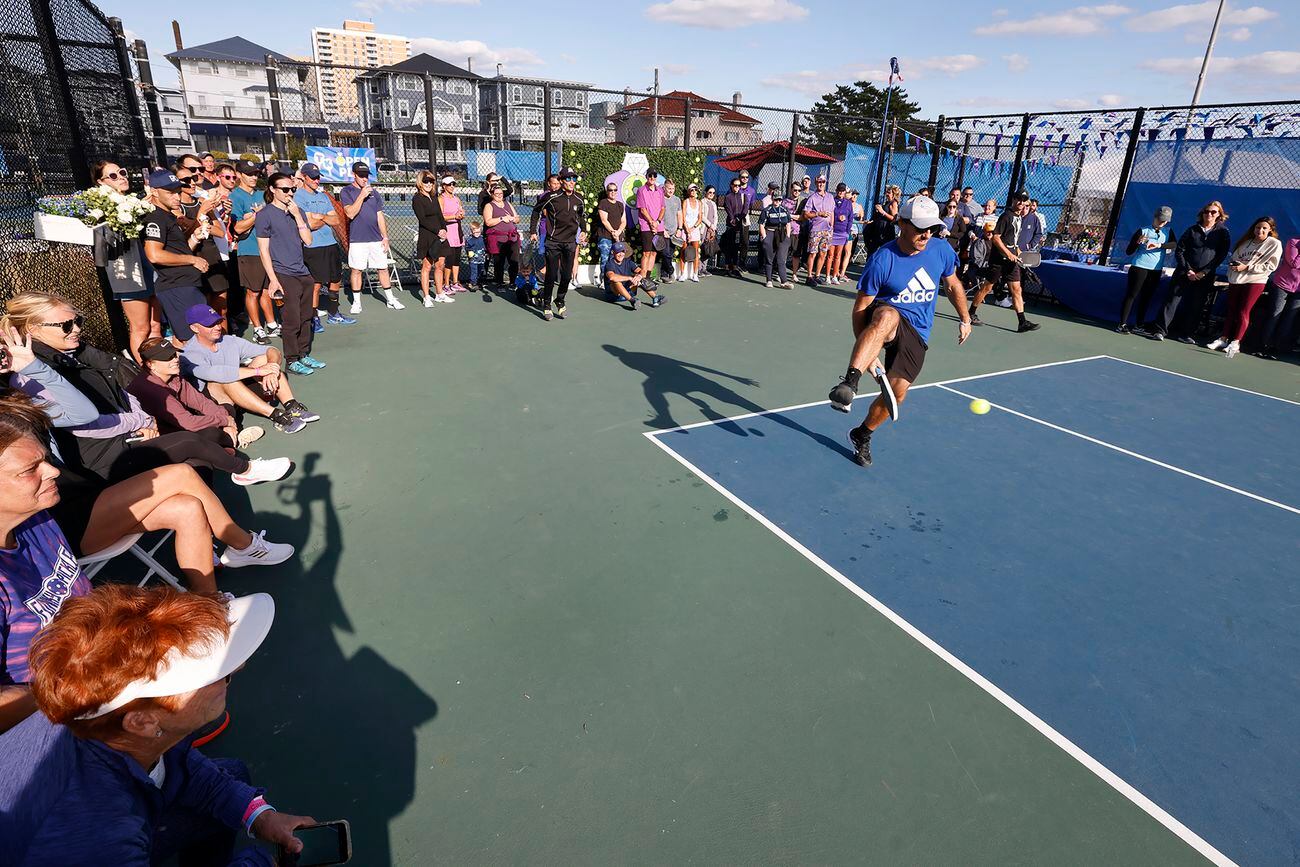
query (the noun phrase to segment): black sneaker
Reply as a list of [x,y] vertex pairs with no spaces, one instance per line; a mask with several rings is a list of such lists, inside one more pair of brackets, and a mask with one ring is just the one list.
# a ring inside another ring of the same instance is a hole
[[1125,335],[1130,334],[1132,333],[1131,327],[1126,324],[1119,324],[1115,329],[1116,333]]
[[970,315],[971,323],[974,326],[980,326],[984,325],[983,321],[980,318],[976,313],[972,312]]
[[1192,345],[1196,345],[1196,341],[1191,335],[1186,335],[1181,337],[1176,338],[1178,342],[1185,344]]
[[883,368],[878,368],[873,374],[879,384],[881,395],[885,400],[891,420],[896,421],[899,415],[899,407],[896,396],[888,381],[887,375]]
[[634,311],[638,309],[640,303],[638,298],[634,296],[630,301],[630,309]]
[[295,434],[303,430],[307,424],[304,420],[293,415],[284,406],[275,408],[269,418],[279,431],[286,434]]
[[1021,322],[1017,329],[1017,333],[1025,333],[1035,331],[1041,328],[1040,324],[1026,320]]
[[858,428],[853,428],[848,433],[848,438],[854,452],[853,459],[859,466],[868,467],[872,465],[872,459],[870,447],[871,431],[861,433]]
[[845,413],[849,412],[853,398],[856,394],[855,389],[845,380],[843,380],[830,391],[829,396],[830,404],[833,409]]
[[287,402],[284,407],[291,415],[305,422],[314,422],[320,420],[320,416],[310,410],[298,400],[294,399]]

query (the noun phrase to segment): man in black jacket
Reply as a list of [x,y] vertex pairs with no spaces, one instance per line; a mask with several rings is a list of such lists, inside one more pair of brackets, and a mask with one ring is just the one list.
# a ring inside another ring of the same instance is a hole
[[1166,335],[1176,335],[1180,342],[1191,343],[1208,296],[1213,289],[1216,272],[1228,254],[1231,243],[1229,234],[1222,224],[1228,217],[1219,201],[1213,201],[1204,206],[1199,215],[1198,223],[1186,230],[1180,238],[1175,249],[1176,267],[1170,290],[1170,296],[1160,314],[1152,324],[1149,336],[1155,340],[1163,340]]
[[544,244],[546,269],[542,295],[542,315],[545,322],[552,319],[552,295],[558,280],[559,289],[554,295],[555,315],[562,319],[566,318],[567,312],[565,301],[571,280],[575,255],[580,238],[584,210],[582,201],[576,193],[577,171],[566,167],[559,174],[562,188],[533,211],[529,232],[536,237],[540,218],[545,217],[547,221],[546,239]]

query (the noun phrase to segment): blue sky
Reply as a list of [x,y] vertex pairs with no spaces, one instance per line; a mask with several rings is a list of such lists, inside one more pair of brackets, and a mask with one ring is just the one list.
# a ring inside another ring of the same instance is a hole
[[[889,55],[898,55],[909,93],[927,115],[1187,103],[1190,98],[1217,3],[1128,2],[1086,6],[1046,1],[1024,7],[1007,2],[865,3],[859,0],[625,0],[619,3],[562,0],[325,0],[268,9],[264,2],[229,0],[219,6],[107,0],[100,7],[148,43],[159,82],[175,80],[172,68],[161,56],[173,48],[169,16],[177,12],[187,46],[238,34],[285,54],[309,56],[311,26],[340,26],[345,18],[372,19],[378,31],[408,36],[421,49],[461,65],[472,54],[476,71],[491,74],[499,61],[508,73],[584,81],[611,89],[650,87],[653,67],[660,67],[662,89],[683,88],[722,100],[739,90],[747,103],[802,109],[835,84],[863,78],[883,83]],[[1300,98],[1300,19],[1295,0],[1229,4],[1202,103]]]

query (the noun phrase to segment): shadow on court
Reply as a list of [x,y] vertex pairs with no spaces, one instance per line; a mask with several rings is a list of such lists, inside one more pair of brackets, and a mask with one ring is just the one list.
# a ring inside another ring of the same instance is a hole
[[[267,530],[268,539],[293,543],[299,550],[295,558],[279,567],[228,572],[220,578],[223,588],[240,595],[262,590],[276,598],[276,621],[265,643],[249,664],[260,668],[260,677],[233,680],[230,694],[231,730],[204,749],[209,755],[235,755],[250,764],[255,784],[268,788],[268,798],[283,810],[326,820],[345,818],[350,821],[358,864],[392,864],[388,824],[406,809],[414,795],[417,728],[437,715],[437,702],[369,645],[348,654],[340,644],[337,633],[354,631],[334,586],[344,539],[329,476],[315,472],[320,454],[308,453],[293,476],[278,487],[277,495],[286,513],[263,512],[244,525]],[[324,540],[319,549],[303,550],[308,539]],[[376,593],[382,593],[383,576],[375,576]]]
[[[736,408],[743,412],[764,413],[769,411],[709,376],[717,377],[748,386],[759,386],[756,380],[653,353],[632,351],[605,343],[602,348],[628,367],[645,376],[642,387],[655,416],[646,422],[647,428],[664,429],[679,426],[669,408],[669,395],[676,395],[691,402],[720,429],[738,436],[764,436],[759,430],[743,426],[743,421],[731,421],[714,406],[720,404]],[[767,416],[780,424],[803,434],[827,448],[851,458],[847,446],[806,428],[782,414]]]

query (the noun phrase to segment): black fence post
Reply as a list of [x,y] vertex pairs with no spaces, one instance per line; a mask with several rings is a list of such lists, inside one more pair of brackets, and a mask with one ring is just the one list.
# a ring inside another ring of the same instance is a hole
[[963,147],[961,157],[958,164],[958,169],[954,185],[958,187],[964,188],[965,184],[965,175],[970,145],[970,133],[965,133]]
[[433,99],[433,78],[431,73],[426,71],[423,77],[423,83],[425,106],[426,136],[427,162],[429,170],[436,173],[437,169],[435,157],[436,145],[436,133],[434,120]]
[[1111,247],[1114,241],[1139,141],[1145,112],[1145,108],[1138,108],[1135,113],[1134,121],[1112,204],[1098,263],[1103,266],[1109,263]]
[[799,112],[794,112],[792,118],[792,124],[788,152],[786,171],[786,177],[784,182],[783,191],[788,190],[790,185],[794,183],[794,177],[796,161],[796,152],[799,129]]
[[691,123],[692,100],[688,95],[684,102],[683,135],[682,150],[689,150],[690,146],[692,121]]
[[552,139],[551,84],[543,84],[543,98],[544,102],[543,111],[543,140],[545,175],[549,177],[552,172],[552,153],[553,143]]
[[144,41],[136,39],[133,45],[133,51],[145,102],[149,115],[152,132],[152,142],[158,166],[167,165],[168,157],[166,152],[165,135],[162,125],[157,93],[153,80],[147,47]]
[[50,73],[49,77],[62,103],[61,108],[63,114],[68,120],[68,155],[74,182],[78,188],[88,188],[91,182],[88,158],[83,135],[82,123],[70,90],[70,81],[62,53],[60,42],[53,19],[52,4],[43,0],[34,0],[30,4],[34,20],[40,33],[42,46],[48,51],[46,59]]
[[938,121],[927,185],[933,194],[937,192],[934,188],[937,180],[946,121],[945,116],[941,114]]
[[278,159],[288,159],[288,133],[284,126],[278,81],[277,68],[278,64],[273,55],[267,54],[265,59],[266,63],[266,73],[273,131],[273,146],[274,156]]
[[1027,112],[1023,117],[1015,155],[1007,197],[1007,203],[1019,190],[1020,182],[1019,176],[1023,165],[1030,120],[1030,116]]
[[114,44],[119,70],[126,93],[128,106],[132,118],[138,144],[142,151],[137,155],[146,162],[148,158],[148,144],[150,137],[146,130],[144,111],[139,94],[135,86],[135,77],[132,73],[125,35],[121,20],[111,16],[108,20]]

